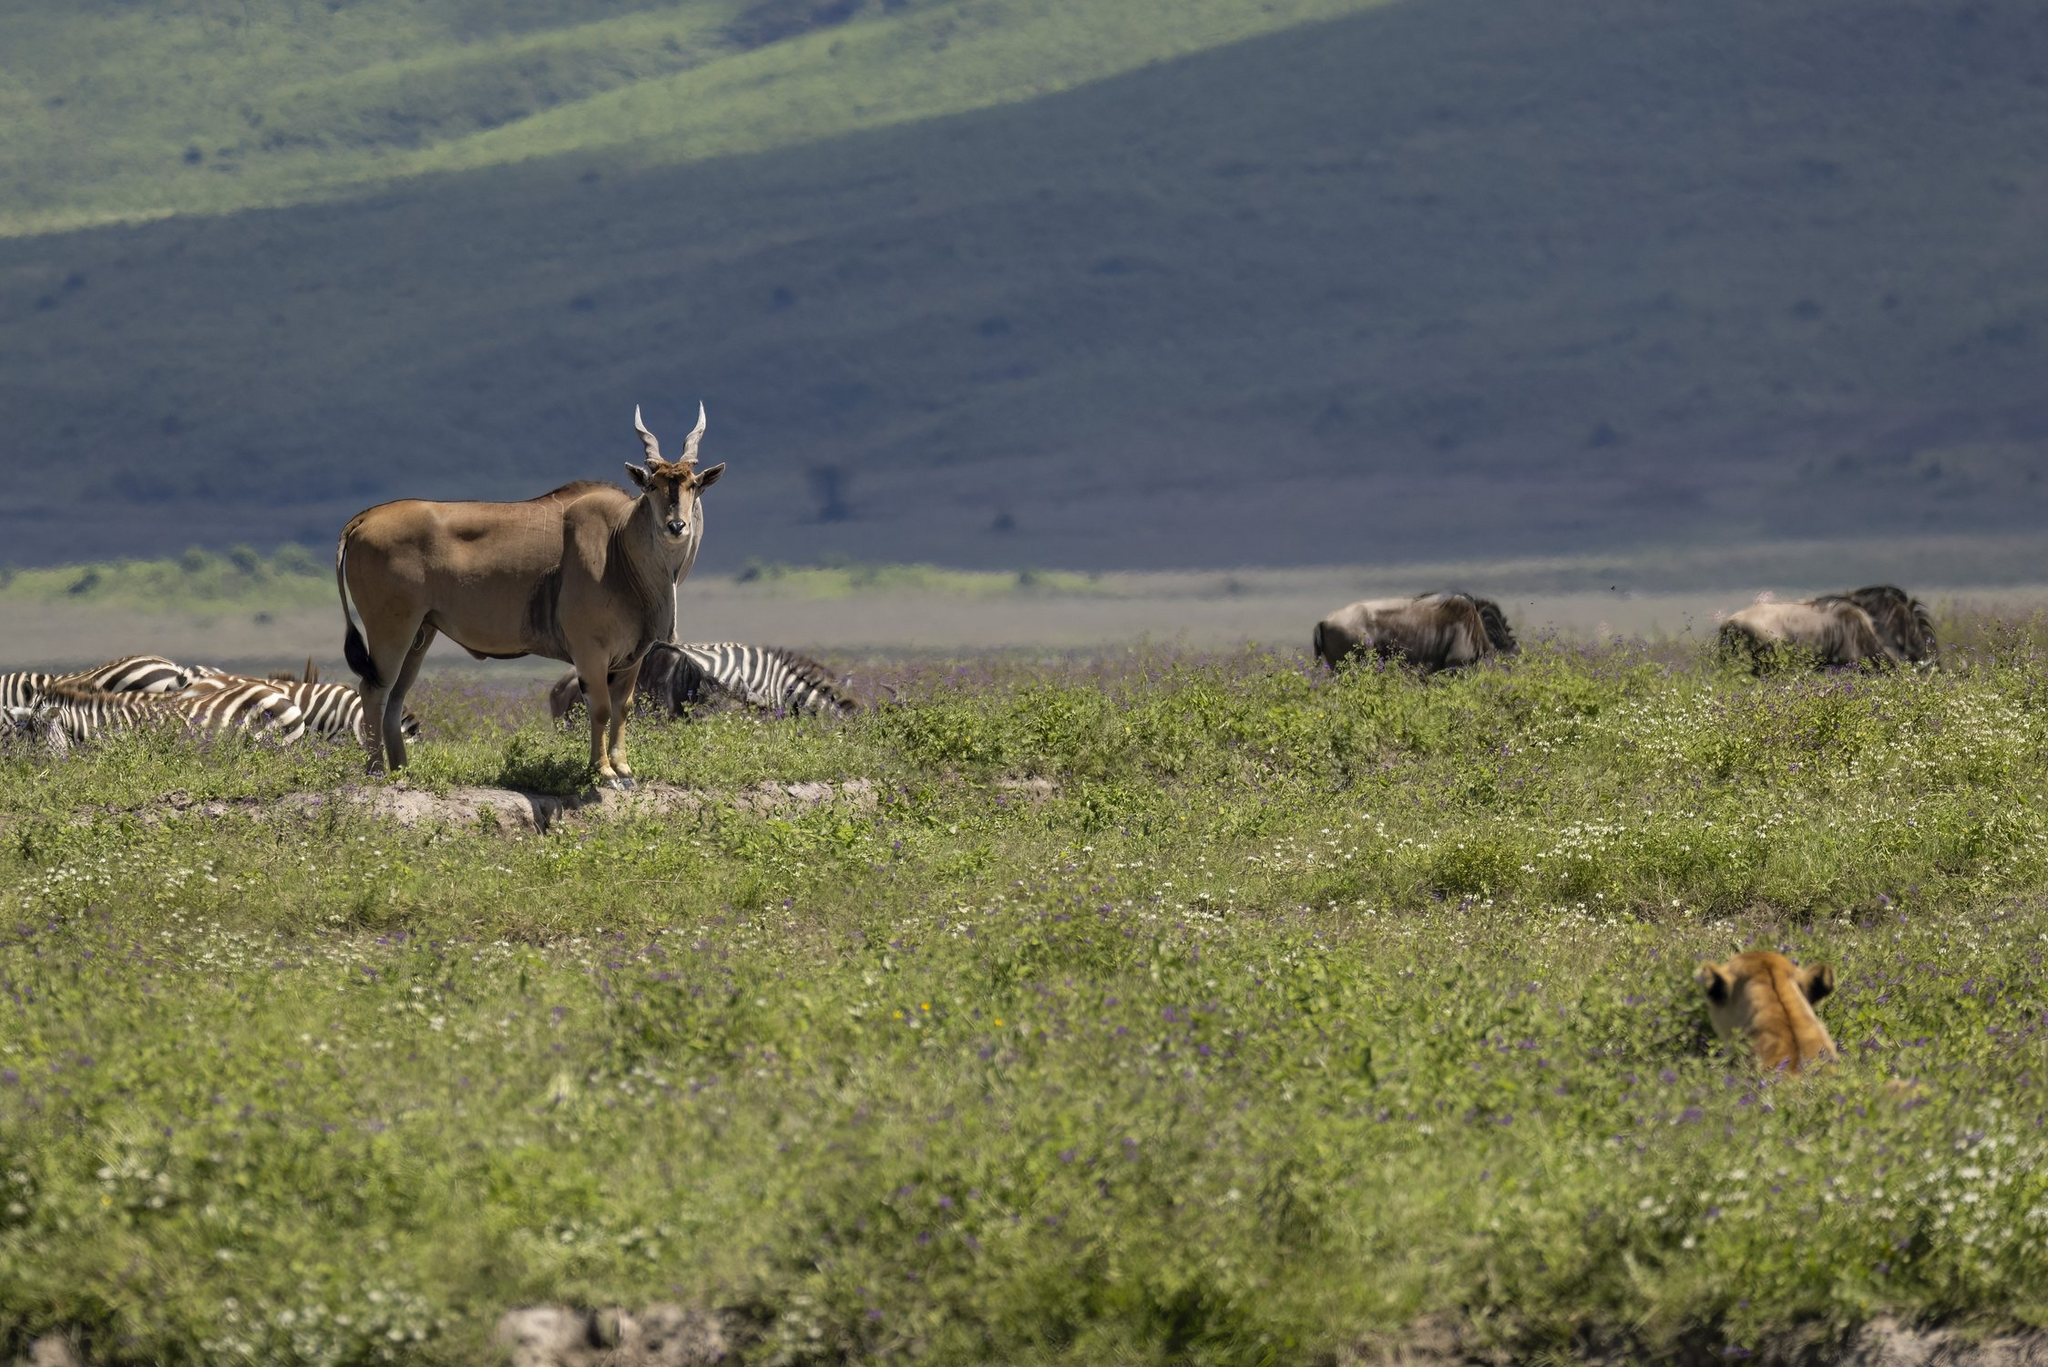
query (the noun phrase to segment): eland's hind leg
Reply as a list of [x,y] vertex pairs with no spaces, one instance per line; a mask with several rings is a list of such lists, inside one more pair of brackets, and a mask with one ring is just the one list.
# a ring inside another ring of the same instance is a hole
[[[364,715],[359,733],[372,772],[387,768],[386,716],[402,717],[402,702],[394,706],[391,700],[420,634],[428,629],[418,620],[400,623],[391,631],[364,632],[361,660],[351,651],[350,664],[357,671]],[[394,769],[404,761],[402,745],[388,765]]]
[[437,634],[437,628],[423,621],[418,628],[388,691],[381,718],[381,733],[391,772],[395,772],[408,762],[404,736],[405,698],[416,679],[425,656]]

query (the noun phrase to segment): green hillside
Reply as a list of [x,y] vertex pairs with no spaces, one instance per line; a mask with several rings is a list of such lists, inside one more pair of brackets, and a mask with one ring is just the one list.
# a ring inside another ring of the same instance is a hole
[[0,15],[0,114],[11,134],[0,146],[0,233],[34,233],[104,222],[292,204],[392,184],[432,171],[496,166],[564,152],[606,152],[646,166],[773,149],[842,133],[1040,96],[1146,64],[1386,0],[1092,0],[1088,5],[982,0],[541,0],[493,7],[468,0],[360,0],[357,4],[204,0],[168,7],[34,0]]
[[[820,12],[695,11],[708,45],[518,120],[413,72],[492,71],[493,54],[629,34],[635,51],[673,9],[439,7],[442,38],[405,37],[403,61],[373,61],[374,6],[304,6],[306,30],[364,18],[346,72],[262,67],[306,109],[349,110],[365,146],[279,150],[317,163],[502,161],[284,208],[0,239],[0,547],[19,564],[175,554],[192,545],[327,543],[350,512],[395,495],[518,497],[634,459],[633,404],[666,433],[709,405],[706,453],[731,465],[709,502],[705,573],[735,573],[749,558],[1077,568],[1433,561],[1721,542],[2027,531],[2048,518],[2048,405],[2038,384],[2048,331],[2048,10],[1890,0],[1736,0],[1707,14],[1652,0],[1409,0],[1242,39],[1028,99],[1005,96],[1221,34],[1202,7],[977,5],[942,48],[911,40],[963,9],[865,9],[821,30]],[[398,146],[397,90],[445,95],[441,135]],[[51,45],[140,11],[37,8]],[[85,173],[38,177],[44,206],[131,192]],[[830,119],[891,118],[957,97],[986,107],[822,137]],[[689,82],[754,112],[722,123],[677,93]],[[686,162],[716,137],[781,146]],[[840,65],[873,75],[873,107],[853,98]],[[1308,10],[1253,11],[1277,25]]]

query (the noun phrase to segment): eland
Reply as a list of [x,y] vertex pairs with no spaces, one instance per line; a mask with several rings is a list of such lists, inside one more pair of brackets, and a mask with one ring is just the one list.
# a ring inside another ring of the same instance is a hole
[[599,782],[632,787],[622,734],[642,660],[651,645],[674,637],[677,587],[693,566],[704,533],[700,497],[723,474],[723,464],[698,471],[696,454],[707,423],[701,403],[699,417],[675,461],[667,461],[635,409],[635,428],[645,449],[646,465],[626,464],[639,495],[596,481],[577,481],[525,502],[439,502],[404,500],[378,505],[351,518],[337,542],[336,575],[346,623],[344,654],[363,686],[365,746],[373,769],[383,760],[393,772],[404,764],[403,701],[436,634],[445,634],[477,659],[540,656],[572,663],[589,699],[592,767]]

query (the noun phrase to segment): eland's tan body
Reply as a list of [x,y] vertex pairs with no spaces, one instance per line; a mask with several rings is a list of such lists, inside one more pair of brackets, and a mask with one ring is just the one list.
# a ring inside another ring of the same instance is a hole
[[1808,602],[1758,603],[1729,616],[1718,634],[1722,650],[1745,659],[1760,672],[1772,656],[1794,651],[1810,655],[1819,667],[1884,664],[1890,657],[1868,614],[1854,603],[1839,597]]
[[1408,598],[1365,600],[1335,611],[1315,626],[1312,645],[1316,655],[1333,669],[1356,654],[1403,658],[1426,674],[1466,666],[1493,653],[1512,654],[1519,648],[1497,602],[1460,593],[1434,593]]
[[675,634],[675,588],[692,568],[703,535],[700,494],[721,476],[722,464],[699,473],[695,454],[706,424],[701,406],[699,419],[676,462],[663,460],[654,437],[634,415],[648,464],[628,465],[639,494],[598,482],[574,482],[523,503],[402,501],[372,507],[347,523],[337,547],[336,574],[348,622],[344,654],[362,681],[365,744],[374,767],[381,758],[394,770],[404,765],[403,700],[436,633],[444,633],[479,659],[539,655],[573,664],[590,699],[592,767],[601,781],[631,785],[621,734],[642,659],[650,646]]
[[1825,964],[1800,967],[1775,951],[1749,951],[1721,964],[1702,962],[1694,976],[1706,995],[1713,1028],[1725,1045],[1749,1051],[1760,1068],[1795,1073],[1837,1060],[1835,1043],[1813,1007],[1834,990],[1834,972]]

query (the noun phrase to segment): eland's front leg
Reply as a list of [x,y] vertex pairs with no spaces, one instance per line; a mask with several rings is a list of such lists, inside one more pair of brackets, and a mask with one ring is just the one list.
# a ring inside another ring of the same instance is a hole
[[613,770],[625,786],[633,786],[633,774],[624,748],[624,727],[630,714],[640,666],[637,662],[626,669],[612,673],[607,681],[610,722],[607,740],[607,747]]
[[575,662],[585,695],[591,736],[591,767],[595,783],[617,787],[628,786],[613,764],[610,751],[612,723],[611,691],[608,685],[608,675],[601,658],[594,660],[579,660]]

